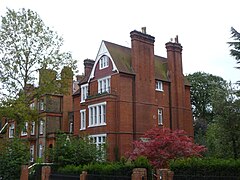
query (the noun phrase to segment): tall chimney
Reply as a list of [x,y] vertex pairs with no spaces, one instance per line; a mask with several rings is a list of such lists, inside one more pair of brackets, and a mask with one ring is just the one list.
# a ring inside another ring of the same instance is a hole
[[139,76],[139,79],[147,79],[151,80],[151,81],[155,79],[154,74],[154,45],[155,39],[153,36],[139,32],[135,30],[130,33],[130,35],[132,44],[131,53],[131,64],[133,69],[136,74],[136,76]]
[[143,33],[135,30],[130,33],[131,40],[132,44],[131,51],[131,65],[133,70],[135,74],[135,77],[133,81],[133,103],[134,101],[133,108],[133,139],[137,139],[138,137],[137,133],[143,133],[147,130],[154,126],[155,121],[153,118],[153,116],[157,111],[155,104],[155,84],[154,51],[154,46],[155,38],[152,36],[147,34],[143,27]]
[[178,41],[178,36],[176,36],[175,41],[176,42],[170,42],[166,43],[167,56],[168,64],[168,72],[171,83],[170,91],[171,101],[172,125],[172,129],[181,129],[184,127],[182,123],[184,122],[184,118],[185,102],[185,91],[184,78],[182,66],[182,47],[180,43]]
[[84,72],[85,78],[87,75],[87,78],[90,74],[93,67],[95,61],[90,59],[85,59],[84,62]]

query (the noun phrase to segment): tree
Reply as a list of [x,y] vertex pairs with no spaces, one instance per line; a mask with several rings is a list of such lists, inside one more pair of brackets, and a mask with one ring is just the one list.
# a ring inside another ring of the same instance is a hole
[[87,164],[92,162],[101,161],[105,160],[105,152],[106,152],[104,147],[98,147],[89,140],[88,137],[72,137],[66,134],[62,133],[57,133],[56,143],[54,147],[49,149],[48,152],[48,156],[49,160],[61,166],[69,165],[80,165]]
[[20,179],[21,165],[26,164],[27,164],[30,158],[30,155],[29,150],[27,146],[23,141],[18,138],[16,138],[6,141],[0,141],[0,163],[1,161],[0,170],[0,179],[4,180],[13,179]]
[[[69,73],[72,79],[72,70],[76,70],[76,61],[74,60],[69,52],[62,52],[61,47],[63,44],[63,38],[59,36],[56,32],[52,30],[47,26],[43,22],[38,14],[28,9],[22,9],[17,12],[14,10],[7,9],[6,16],[2,16],[1,20],[0,37],[0,99],[1,97],[0,106],[0,118],[3,116],[14,120],[21,124],[28,119],[33,120],[33,117],[36,117],[36,113],[28,108],[33,98],[38,98],[42,95],[50,92],[53,93],[66,93],[69,86],[69,81],[65,78],[60,80],[61,70],[67,67],[71,69],[71,71],[63,71]],[[39,73],[41,73],[42,79],[37,78]],[[33,114],[30,118],[29,114]],[[38,84],[38,81],[43,84]]]
[[[232,37],[233,41],[227,43],[233,48],[231,49],[230,50],[230,55],[234,57],[235,57],[235,58],[237,62],[238,65],[240,62],[240,33],[232,27],[231,28],[231,36],[232,34],[231,39]],[[236,67],[236,68],[240,69],[240,66]]]
[[236,89],[229,83],[226,96],[222,96],[219,94],[218,96],[214,97],[215,99],[213,102],[215,109],[214,121],[209,126],[207,133],[207,145],[209,149],[209,155],[211,156],[225,158],[234,158],[236,159],[240,157],[240,98]]
[[137,157],[142,156],[147,157],[153,167],[158,168],[164,168],[168,167],[169,161],[175,159],[183,157],[194,157],[192,156],[200,157],[202,152],[203,152],[207,149],[203,146],[201,146],[194,144],[193,139],[187,136],[187,133],[182,130],[178,130],[172,131],[166,128],[160,129],[162,128],[153,128],[145,133],[141,139],[134,142],[135,149],[130,154],[130,159],[135,160]]
[[197,73],[189,74],[187,77],[191,84],[191,89],[190,91],[192,108],[194,119],[194,135],[196,143],[205,144],[205,136],[208,125],[213,121],[214,111],[213,102],[213,98],[216,94],[221,92],[224,97],[225,97],[224,93],[227,91],[226,88],[226,81],[222,78],[218,76],[214,76],[214,75],[202,72],[195,72]]
[[30,10],[23,9],[17,12],[13,10],[8,9],[5,17],[2,17],[2,22],[0,32],[0,47],[1,51],[0,72],[0,81],[2,86],[1,90],[6,90],[1,92],[1,94],[15,96],[19,94],[19,90],[25,90],[29,84],[36,84],[37,76],[40,69],[50,69],[60,73],[60,69],[64,66],[76,68],[76,61],[73,60],[70,53],[61,52],[61,47],[63,44],[63,38],[44,24],[37,13]]

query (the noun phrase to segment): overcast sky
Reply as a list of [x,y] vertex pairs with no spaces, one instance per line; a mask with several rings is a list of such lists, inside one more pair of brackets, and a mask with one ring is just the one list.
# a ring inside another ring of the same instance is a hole
[[155,54],[166,57],[166,53],[165,44],[177,35],[179,36],[179,41],[183,47],[183,68],[184,74],[195,73],[193,72],[201,71],[222,77],[226,80],[234,82],[240,79],[240,70],[235,69],[236,64],[236,60],[229,55],[229,47],[227,43],[230,39],[230,28],[233,27],[240,32],[240,17],[239,10],[240,0],[147,0],[123,0],[119,1],[113,0],[37,0],[0,0],[0,15],[5,15],[6,7],[17,10],[21,8],[28,8],[37,12],[45,23],[64,38],[64,51],[68,51],[72,52],[73,58],[78,60],[79,73],[83,73],[83,60],[89,58],[95,60],[101,41],[105,40],[128,47],[131,45],[130,33],[133,29],[141,31],[141,27],[147,27],[147,33],[155,37]]

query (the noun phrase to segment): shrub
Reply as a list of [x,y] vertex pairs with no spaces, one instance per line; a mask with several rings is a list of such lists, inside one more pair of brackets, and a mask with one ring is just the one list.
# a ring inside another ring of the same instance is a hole
[[182,175],[182,174],[186,175],[190,175],[211,176],[240,176],[240,159],[236,160],[232,159],[223,160],[225,159],[205,158],[188,158],[186,159],[180,159],[172,161],[171,161],[170,165],[170,169],[175,172],[173,173],[175,174]]
[[130,154],[130,159],[134,160],[138,157],[141,156],[147,157],[151,165],[155,168],[168,168],[170,160],[175,159],[182,157],[198,157],[202,155],[200,154],[206,150],[206,148],[193,143],[193,139],[186,135],[188,134],[182,130],[178,130],[172,131],[167,128],[154,128],[144,133],[144,140],[138,140],[134,142],[135,148]]
[[58,168],[58,172],[64,174],[81,174],[83,170],[83,167],[81,165],[77,166],[73,165],[65,165],[67,166]]
[[78,166],[78,165],[82,164],[86,164],[98,161],[100,158],[104,157],[105,151],[101,149],[98,149],[95,145],[91,143],[87,137],[72,137],[66,134],[62,133],[58,133],[57,135],[56,142],[55,146],[51,149],[49,149],[48,153],[48,157],[52,162],[57,164],[61,166],[72,165]]
[[27,164],[30,158],[30,155],[28,147],[25,142],[18,138],[13,138],[13,139],[5,141],[2,145],[1,143],[0,152],[0,179],[4,179],[2,180],[9,179],[19,179],[20,177],[21,167],[21,165],[26,164]]

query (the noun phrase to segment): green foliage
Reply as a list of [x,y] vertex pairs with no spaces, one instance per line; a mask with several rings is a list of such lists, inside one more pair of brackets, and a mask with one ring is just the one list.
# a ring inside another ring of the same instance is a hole
[[240,99],[237,95],[236,91],[230,83],[227,90],[227,96],[223,97],[216,97],[214,102],[215,112],[214,119],[214,123],[210,124],[207,133],[207,144],[209,147],[209,154],[214,157],[229,158],[234,158],[236,159],[240,157]]
[[20,179],[21,165],[26,164],[27,164],[30,158],[30,155],[28,147],[25,142],[17,138],[14,138],[7,141],[2,142],[2,143],[0,147],[0,163],[1,161],[0,170],[0,177],[4,180],[13,179]]
[[204,73],[198,72],[187,76],[192,85],[191,90],[191,101],[193,106],[194,124],[194,128],[195,142],[197,143],[206,145],[208,149],[207,156],[222,158],[234,158],[236,159],[240,157],[240,109],[239,90],[238,92],[239,86],[234,86],[230,83],[228,83],[220,77]]
[[[61,47],[63,44],[63,38],[44,24],[39,15],[31,10],[24,8],[18,11],[7,9],[6,15],[1,17],[0,38],[0,114],[0,118],[5,117],[8,119],[12,119],[17,122],[18,126],[17,133],[22,129],[24,122],[37,121],[37,111],[31,110],[29,107],[33,99],[37,99],[47,93],[59,93],[64,94],[69,93],[69,88],[73,84],[70,84],[73,76],[72,70],[76,70],[76,61],[72,59],[71,53],[65,52],[61,52]],[[40,78],[38,78],[38,74],[42,74]]]
[[189,74],[187,77],[191,84],[191,89],[190,91],[192,108],[194,119],[194,134],[195,142],[201,144],[206,144],[205,137],[208,125],[213,121],[214,113],[214,107],[213,100],[214,102],[214,97],[218,96],[226,97],[225,93],[227,92],[227,85],[226,81],[222,78],[214,75],[202,72],[195,72],[197,73]]
[[133,165],[131,164],[113,163],[95,163],[93,164],[85,165],[83,168],[83,170],[88,172],[90,174],[109,175],[124,175],[128,176],[131,175],[133,167]]
[[[29,9],[24,9],[24,8],[18,11],[8,9],[5,16],[2,16],[1,20],[0,39],[0,49],[2,54],[0,64],[0,80],[3,91],[0,92],[15,98],[21,89],[22,90],[26,88],[28,84],[36,84],[37,75],[40,69],[50,69],[58,73],[56,76],[59,77],[60,70],[65,66],[76,68],[76,61],[73,60],[70,53],[61,52],[61,47],[63,44],[63,38],[58,35],[57,33],[46,26],[37,13]],[[50,82],[49,85],[54,82]]]
[[[238,65],[240,62],[240,34],[237,30],[232,27],[231,28],[231,35],[232,35],[231,37],[233,41],[232,42],[228,42],[228,43],[232,49],[230,49],[230,55],[234,57],[235,57],[235,58],[237,62]],[[237,68],[239,69],[240,67],[238,66]]]
[[108,163],[106,162],[102,163],[102,162],[95,163],[91,163],[86,165],[80,166],[82,165],[75,166],[77,165],[67,165],[63,167],[60,167],[57,171],[58,173],[69,174],[81,174],[82,171],[87,171],[88,174],[106,175],[125,176],[131,176],[132,172],[134,168],[145,168],[148,170],[148,174],[151,175],[152,169],[148,161],[145,157],[140,157],[135,160],[136,161],[130,162],[126,161],[125,159],[121,159],[121,161],[117,162]]
[[72,137],[66,134],[62,133],[58,133],[57,135],[56,142],[55,146],[51,149],[48,150],[48,155],[50,159],[53,162],[59,164],[60,166],[73,165],[87,164],[93,162],[100,161],[98,160],[103,160],[105,156],[105,151],[104,149],[100,149],[95,146],[95,144],[92,144],[87,137]]
[[231,159],[223,160],[225,159],[205,158],[188,158],[186,159],[180,159],[172,161],[171,161],[170,165],[170,169],[175,172],[173,173],[176,175],[187,175],[206,176],[240,176],[240,159],[236,160]]
[[75,165],[66,165],[66,166],[58,168],[57,172],[63,174],[78,174],[78,175],[82,173],[83,169],[82,165],[77,166]]

